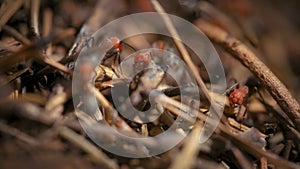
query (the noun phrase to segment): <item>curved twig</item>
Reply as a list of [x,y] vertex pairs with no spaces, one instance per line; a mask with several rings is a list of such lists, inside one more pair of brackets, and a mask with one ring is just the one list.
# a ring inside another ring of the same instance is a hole
[[198,27],[211,39],[222,46],[237,59],[253,73],[257,77],[270,93],[275,100],[276,100],[278,104],[293,122],[295,125],[298,131],[300,131],[300,105],[291,94],[286,87],[271,71],[249,48],[237,39],[231,36],[225,31],[221,29],[202,20],[197,20],[194,24]]

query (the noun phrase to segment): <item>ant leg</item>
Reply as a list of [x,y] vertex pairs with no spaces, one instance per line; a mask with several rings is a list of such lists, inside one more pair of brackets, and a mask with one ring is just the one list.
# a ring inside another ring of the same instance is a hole
[[131,45],[127,43],[122,41],[122,45],[123,44],[129,47],[132,51],[136,52],[137,50]]
[[[114,61],[117,66],[119,66],[121,62],[121,60],[120,51],[118,51],[115,58],[115,61]],[[117,60],[117,64],[116,62]]]
[[120,66],[119,66],[121,62],[120,54],[119,50],[118,52],[116,52],[114,59],[113,57],[113,62],[111,68],[112,66],[112,69],[115,73],[117,76],[121,75],[122,73],[120,69]]

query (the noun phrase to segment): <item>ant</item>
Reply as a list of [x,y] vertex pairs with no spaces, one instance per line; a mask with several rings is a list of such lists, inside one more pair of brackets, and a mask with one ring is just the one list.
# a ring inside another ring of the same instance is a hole
[[249,90],[248,86],[245,85],[241,86],[237,83],[236,84],[229,88],[226,93],[227,93],[229,100],[230,105],[228,110],[230,111],[226,113],[230,116],[234,115],[237,121],[241,121],[245,119],[247,114],[246,115],[247,110],[246,106],[247,102],[246,103],[249,94]]
[[120,53],[121,53],[123,49],[123,45],[124,45],[122,41],[119,38],[115,37],[111,37],[108,39],[112,44],[113,46],[107,51],[104,57],[104,61],[105,60],[109,58],[114,57],[115,60],[114,61],[117,59],[119,62],[120,60]]
[[150,64],[151,60],[151,58],[150,53],[148,53],[144,52],[146,53],[141,53],[137,54],[134,58],[134,66],[138,69],[142,69],[146,67]]
[[239,87],[235,89],[230,93],[229,97],[230,103],[234,105],[234,106],[238,106],[243,104],[245,102],[247,94],[248,94],[249,90],[247,86],[237,86]]
[[114,36],[107,39],[112,45],[112,46],[106,53],[104,57],[102,62],[104,63],[107,60],[111,58],[113,59],[112,64],[112,68],[115,69],[120,64],[121,60],[121,53],[123,50],[125,46],[125,45],[131,49],[131,50],[136,51],[136,49],[132,46],[125,42],[120,40],[118,37],[117,37]]

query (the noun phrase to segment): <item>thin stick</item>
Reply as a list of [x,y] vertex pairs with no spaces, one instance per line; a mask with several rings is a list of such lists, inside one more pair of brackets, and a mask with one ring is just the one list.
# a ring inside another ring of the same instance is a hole
[[115,121],[117,123],[116,125],[125,131],[127,131],[131,132],[136,135],[137,133],[122,119],[118,116],[117,112],[109,102],[98,89],[90,84],[87,84],[87,87],[91,93],[93,93],[97,99],[100,103],[100,104],[107,112],[111,117],[113,121]]
[[4,123],[0,121],[0,131],[4,133],[8,134],[15,137],[20,140],[28,144],[33,146],[37,146],[39,144],[34,138],[19,130]]
[[61,93],[54,96],[50,99],[49,100],[45,106],[45,108],[46,112],[50,112],[52,110],[56,107],[60,105],[62,105],[72,97],[71,94],[72,88],[70,87],[68,87],[65,91]]
[[26,60],[33,57],[37,47],[42,48],[52,40],[53,45],[54,44],[61,41],[75,33],[75,30],[71,28],[63,31],[58,34],[55,34],[54,36],[47,38],[38,40],[36,43],[32,43],[28,46],[26,46],[19,51],[8,56],[1,58],[0,67],[0,71],[4,71],[8,69],[13,65],[21,61]]
[[22,5],[23,4],[23,0],[14,0],[16,1],[11,1],[7,2],[8,4],[5,8],[1,8],[2,11],[2,9],[5,10],[0,12],[3,12],[3,15],[0,15],[0,29],[2,29],[2,26],[6,24],[7,22],[13,15]]
[[11,1],[9,0],[3,0],[1,4],[0,12],[0,16],[1,16],[6,12],[7,8]]
[[[187,50],[183,44],[182,42],[175,38],[173,37],[180,37],[177,31],[169,17],[167,15],[163,15],[163,13],[166,13],[162,6],[160,4],[157,0],[151,0],[152,3],[155,9],[158,13],[162,14],[161,16],[165,23],[167,28],[171,34],[176,45],[185,61],[188,65],[190,68],[196,79],[198,84],[203,92],[205,96],[211,104],[212,109],[212,113],[214,113],[218,116],[217,117],[219,116],[217,112],[219,111],[215,102],[213,98],[209,95],[209,91],[206,86],[199,73],[197,68],[194,64]],[[227,123],[225,119],[223,117],[225,116],[222,116],[222,120],[225,124]]]
[[47,57],[43,57],[43,59],[44,63],[45,63],[52,67],[62,71],[63,72],[71,76],[73,75],[73,71],[72,71],[69,69],[64,65],[56,61],[51,58],[46,56]]
[[194,23],[211,39],[222,46],[237,59],[253,73],[261,82],[265,86],[272,96],[277,102],[278,104],[293,122],[296,126],[299,132],[300,130],[300,104],[296,101],[288,90],[284,85],[271,71],[248,47],[241,42],[235,38],[231,36],[225,31],[202,20],[199,20]]
[[[44,10],[43,17],[43,28],[42,33],[43,37],[48,37],[50,35],[52,27],[53,18],[53,14],[51,9],[48,8]],[[50,42],[47,46],[46,53],[46,55],[51,56],[52,54],[52,46]]]
[[242,151],[237,148],[238,147],[233,146],[232,145],[231,150],[233,154],[237,160],[239,164],[242,167],[240,168],[247,169],[252,169],[252,165],[251,164]]
[[288,160],[290,155],[290,153],[292,149],[293,141],[291,140],[287,140],[285,146],[285,147],[283,151],[283,157]]
[[34,121],[50,126],[56,123],[60,125],[68,126],[68,127],[77,129],[79,128],[73,125],[75,124],[69,122],[61,121],[57,117],[53,116],[49,116],[46,111],[42,108],[32,103],[24,102],[17,100],[19,101],[0,101],[1,118],[4,117],[8,117],[12,115],[15,115],[19,117],[28,119]]
[[[44,62],[49,65],[38,72],[38,76],[39,75],[43,73],[47,73],[45,72],[51,71],[50,67],[56,68],[61,70],[62,72],[66,73],[71,76],[72,76],[73,72],[66,68],[61,62],[57,62],[51,58],[49,57],[48,56],[50,55],[47,55],[48,49],[47,49],[46,53],[40,53],[40,55],[38,55],[43,57],[37,57]],[[59,34],[54,36],[57,36],[54,38],[50,35],[49,37],[53,39],[53,40],[51,43],[51,44],[55,44],[68,37],[74,35],[75,31],[74,29],[70,28],[66,29],[61,31],[59,31],[55,34]],[[45,44],[42,45],[44,46],[40,46],[40,48],[45,47],[49,42],[50,44],[50,39],[49,41],[48,38],[43,38],[46,40],[47,40]]]
[[59,126],[58,131],[61,136],[80,148],[84,151],[88,153],[98,162],[105,165],[109,168],[112,169],[117,169],[118,167],[118,166],[115,161],[112,160],[101,151],[99,149],[84,138],[76,133],[72,130],[66,127],[60,127]]
[[12,53],[11,55],[2,57],[0,60],[1,60],[0,65],[0,71],[5,71],[10,68],[15,64],[23,60],[27,60],[33,56],[34,52],[33,45],[29,46],[26,46],[22,49],[21,50],[16,52],[17,53]]
[[3,86],[7,85],[9,83],[19,77],[23,74],[29,70],[29,67],[27,67],[23,69],[19,71],[18,71],[12,75],[8,76],[8,77],[1,85],[0,83],[0,87]]
[[40,1],[41,0],[31,0],[31,28],[33,32],[36,37],[40,37],[39,27],[37,26],[39,26],[38,21],[39,17]]
[[31,43],[31,41],[26,37],[20,33],[15,29],[14,28],[7,25],[3,25],[2,29],[6,32],[12,36],[17,40],[25,44],[26,45],[30,45]]
[[53,18],[53,14],[51,9],[48,8],[44,10],[43,17],[43,26],[42,33],[43,37],[46,37],[50,35],[52,27]]
[[197,123],[196,123],[191,133],[187,139],[183,149],[177,156],[173,161],[173,162],[170,167],[170,169],[178,169],[191,168],[195,160],[200,147],[200,144],[199,144],[202,126],[199,122]]

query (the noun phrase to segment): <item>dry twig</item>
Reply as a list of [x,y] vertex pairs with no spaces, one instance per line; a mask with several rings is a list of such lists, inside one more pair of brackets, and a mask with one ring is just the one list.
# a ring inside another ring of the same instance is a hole
[[240,151],[237,147],[233,146],[232,145],[231,150],[233,154],[237,160],[240,166],[244,169],[252,169],[252,168],[251,164],[242,151]]
[[[24,47],[24,48],[17,52],[12,54],[13,55],[6,56],[0,59],[0,71],[5,71],[17,63],[28,59],[33,57],[37,48],[41,48],[43,47],[51,41],[54,44],[61,41],[75,33],[74,29],[67,29],[57,34],[52,37],[38,40],[36,43],[32,43],[28,46]],[[57,67],[57,63],[56,66],[52,60],[47,60],[50,65],[51,63],[51,66]],[[66,71],[66,73],[69,73],[68,70],[64,69],[62,69]],[[60,64],[58,67],[61,67]]]
[[98,162],[105,165],[109,168],[111,169],[115,169],[119,168],[115,161],[112,160],[96,147],[84,138],[76,133],[70,129],[66,127],[60,127],[59,126],[58,131],[61,136],[69,141],[83,150],[88,153]]
[[135,135],[137,135],[137,133],[121,118],[119,116],[117,113],[117,112],[109,102],[98,89],[93,86],[89,84],[88,83],[87,87],[92,94],[93,92],[95,96],[100,103],[103,108],[107,111],[106,115],[109,115],[111,119],[107,119],[110,120],[108,121],[115,122],[117,126],[121,128],[122,130],[131,132]]
[[45,110],[48,112],[52,110],[56,107],[60,105],[62,105],[71,98],[71,87],[68,88],[63,92],[54,96],[50,99],[49,100],[45,106]]
[[[42,33],[43,37],[47,37],[49,36],[51,32],[53,19],[53,15],[52,10],[48,8],[49,9],[45,9],[43,15],[43,28]],[[52,53],[52,48],[51,44],[49,44],[46,50],[46,55],[50,56]]]
[[[152,3],[157,12],[159,12],[166,25],[167,28],[171,34],[176,45],[185,61],[188,65],[195,77],[197,82],[204,94],[211,104],[212,109],[212,113],[216,114],[217,117],[219,117],[218,113],[220,110],[216,104],[214,98],[211,97],[209,93],[209,91],[206,86],[200,75],[200,74],[197,68],[194,64],[187,50],[181,41],[175,38],[176,37],[180,38],[180,37],[177,31],[169,17],[166,15],[162,15],[165,13],[166,13],[162,6],[160,4],[157,0],[151,0]],[[227,124],[227,121],[224,116],[221,115],[221,119],[224,124]]]
[[7,23],[7,22],[14,14],[22,5],[23,4],[23,0],[18,0],[14,1],[5,1],[9,4],[6,7],[2,8],[1,9],[0,14],[1,12],[0,19],[0,30],[3,28],[1,27]]
[[241,42],[235,38],[231,36],[225,31],[202,20],[195,21],[195,23],[208,37],[225,48],[229,52],[251,71],[264,85],[267,89],[283,110],[293,122],[298,130],[300,130],[300,104],[296,101],[288,90],[284,85],[271,71],[248,47]]
[[4,133],[8,134],[15,137],[24,142],[32,146],[37,146],[39,144],[34,138],[19,130],[4,123],[0,121],[0,131]]
[[38,23],[39,17],[40,1],[41,0],[31,0],[31,27],[32,31],[36,37],[40,37],[39,26],[39,21]]
[[7,25],[3,25],[2,29],[6,32],[12,36],[17,40],[25,44],[26,45],[30,45],[31,43],[31,41],[26,37],[20,33],[12,27],[11,27]]
[[177,155],[170,167],[170,169],[176,169],[191,168],[191,167],[193,164],[199,150],[200,144],[199,144],[201,132],[202,127],[200,123],[196,123],[193,129],[193,130],[187,139],[184,147],[180,154]]

